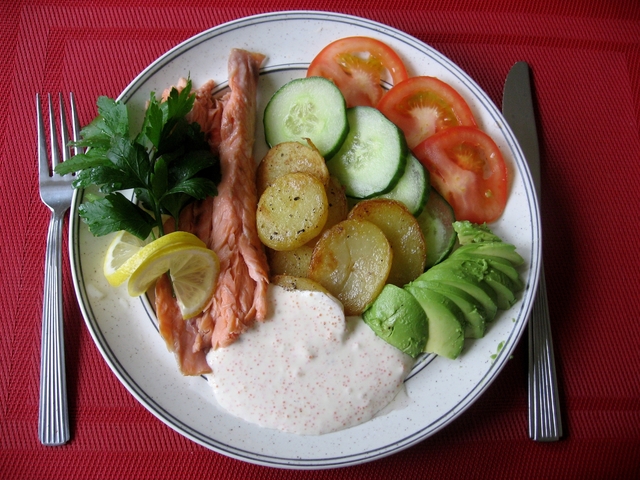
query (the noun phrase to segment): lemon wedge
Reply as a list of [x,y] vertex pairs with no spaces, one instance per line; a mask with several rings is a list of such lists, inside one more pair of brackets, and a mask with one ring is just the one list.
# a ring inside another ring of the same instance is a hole
[[127,281],[140,264],[160,250],[168,246],[183,244],[202,247],[206,245],[196,236],[187,232],[178,231],[167,234],[146,245],[140,239],[125,231],[121,231],[116,234],[108,248],[105,257],[103,268],[105,276],[110,285],[116,287]]
[[128,291],[131,296],[138,296],[144,294],[163,273],[169,272],[177,302],[184,320],[201,313],[212,298],[220,268],[219,260],[214,251],[201,246],[196,246],[183,243],[164,247],[158,250],[142,262],[130,276],[128,284]]
[[142,240],[124,230],[117,233],[111,242],[106,252],[103,267],[104,274],[110,284],[116,286],[120,284],[128,278],[121,270],[123,264],[141,250],[144,245]]

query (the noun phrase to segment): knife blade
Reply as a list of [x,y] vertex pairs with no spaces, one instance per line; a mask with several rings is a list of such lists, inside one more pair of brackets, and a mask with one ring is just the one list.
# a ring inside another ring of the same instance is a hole
[[[536,441],[557,441],[562,435],[562,425],[554,355],[549,316],[544,268],[541,258],[538,289],[529,321],[528,331],[529,351],[529,374],[528,385],[529,407],[529,437]],[[530,68],[526,62],[516,62],[508,74],[504,86],[502,112],[520,145],[530,170],[539,203],[541,198],[540,158],[531,84]]]

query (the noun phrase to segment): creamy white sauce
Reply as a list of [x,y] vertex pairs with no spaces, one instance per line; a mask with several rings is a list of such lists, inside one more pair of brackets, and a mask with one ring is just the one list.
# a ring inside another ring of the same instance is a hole
[[258,323],[228,347],[210,351],[207,358],[213,372],[209,379],[218,403],[230,413],[243,419],[261,426],[298,434],[322,434],[350,427],[367,421],[391,402],[403,387],[403,381],[413,364],[411,358],[382,340],[358,317],[345,317],[341,306],[336,300],[321,293],[304,291],[289,291],[277,286],[270,285],[268,294],[270,315],[264,323]]

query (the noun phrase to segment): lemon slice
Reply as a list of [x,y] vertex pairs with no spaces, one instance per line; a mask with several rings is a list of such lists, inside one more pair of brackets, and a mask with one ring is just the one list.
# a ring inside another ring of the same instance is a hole
[[159,250],[171,245],[182,244],[186,244],[194,246],[205,247],[205,244],[196,236],[187,232],[178,231],[167,234],[157,239],[146,245],[135,236],[125,231],[120,231],[114,238],[107,250],[103,268],[105,276],[110,285],[116,287],[125,282],[138,267],[143,262]]
[[111,285],[115,286],[121,284],[127,277],[120,271],[122,266],[132,257],[142,249],[143,245],[143,241],[124,230],[118,232],[111,242],[106,252],[103,267],[104,274]]
[[178,305],[184,319],[190,318],[201,312],[209,302],[213,294],[220,268],[218,258],[214,251],[203,247],[184,244],[178,244],[165,247],[157,251],[142,262],[129,278],[128,291],[131,296],[139,296],[146,292],[160,276],[168,271],[171,278],[174,291]]

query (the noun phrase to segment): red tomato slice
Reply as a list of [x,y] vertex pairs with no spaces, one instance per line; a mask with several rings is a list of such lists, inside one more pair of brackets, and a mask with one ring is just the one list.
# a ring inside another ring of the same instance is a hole
[[453,87],[434,77],[421,76],[409,78],[395,85],[383,96],[377,107],[383,114],[404,132],[409,148],[413,148],[429,136],[442,130],[455,126],[476,126],[476,121],[467,103]]
[[321,76],[332,80],[344,95],[348,107],[360,105],[375,107],[385,91],[380,83],[386,73],[392,80],[394,85],[408,78],[407,71],[400,57],[388,46],[382,42],[368,37],[348,37],[333,42],[326,46],[312,61],[307,72],[307,76]]
[[494,141],[485,133],[474,127],[461,126],[448,128],[427,138],[414,149],[413,153],[429,171],[432,185],[452,206],[457,220],[468,220],[475,223],[493,222],[498,219],[503,212],[507,202],[507,169],[502,155]]

